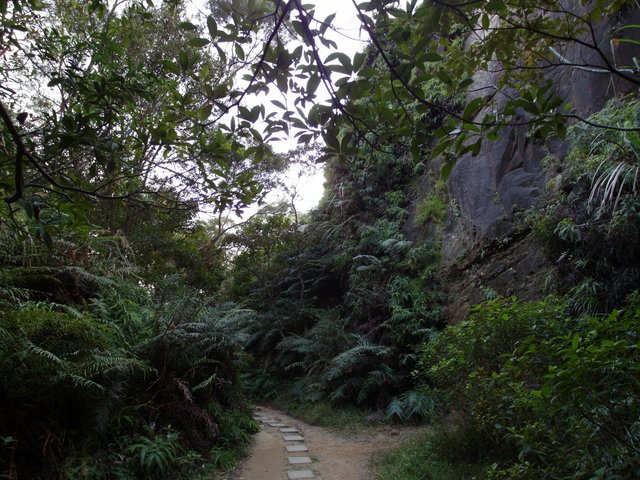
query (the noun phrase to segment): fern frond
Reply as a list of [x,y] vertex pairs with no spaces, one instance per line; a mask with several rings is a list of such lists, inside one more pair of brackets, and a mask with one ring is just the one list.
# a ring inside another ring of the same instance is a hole
[[64,365],[65,362],[59,357],[50,351],[42,348],[34,344],[28,339],[28,347],[27,351],[31,354],[38,356],[58,365]]
[[96,285],[102,287],[116,286],[116,282],[112,278],[94,274],[79,266],[66,266],[60,268],[61,271],[70,274],[81,283],[87,285]]
[[197,385],[193,387],[192,391],[195,392],[200,391],[198,390],[206,389],[213,384],[216,378],[217,378],[216,374],[213,374],[203,381],[201,382]]
[[24,301],[28,300],[30,297],[32,292],[28,289],[14,286],[4,286],[0,288],[0,300],[5,300],[11,304],[18,305]]
[[71,374],[62,375],[58,378],[65,379],[70,379],[75,386],[88,391],[93,390],[99,393],[105,393],[105,387],[92,380],[82,376],[75,374]]
[[195,403],[193,395],[187,381],[176,377],[171,377],[170,381],[175,385],[182,394],[185,401],[190,404],[194,404]]
[[354,367],[364,359],[368,357],[383,357],[389,354],[392,349],[388,347],[371,343],[369,341],[362,339],[353,347],[341,353],[332,359],[332,363],[335,367],[343,370],[350,367]]
[[276,349],[283,351],[289,351],[301,354],[308,354],[312,352],[314,348],[315,344],[311,339],[296,335],[291,335],[286,337],[278,343]]

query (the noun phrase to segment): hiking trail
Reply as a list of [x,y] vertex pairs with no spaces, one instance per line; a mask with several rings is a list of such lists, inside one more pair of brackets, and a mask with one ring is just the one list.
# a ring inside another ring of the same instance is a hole
[[254,435],[249,454],[233,477],[237,480],[286,480],[307,479],[336,480],[373,480],[373,461],[376,454],[398,445],[409,436],[425,427],[398,427],[383,425],[356,432],[338,432],[322,427],[309,425],[295,418],[268,407],[257,407],[254,416],[261,426],[260,432]]

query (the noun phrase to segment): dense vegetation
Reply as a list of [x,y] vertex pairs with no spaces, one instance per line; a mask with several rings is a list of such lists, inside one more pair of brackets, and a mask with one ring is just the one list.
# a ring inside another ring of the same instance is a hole
[[[202,478],[214,467],[229,468],[255,427],[246,398],[275,399],[284,391],[292,407],[311,404],[361,408],[373,418],[397,421],[437,420],[452,412],[444,430],[382,460],[380,478],[635,478],[640,476],[640,306],[637,289],[640,276],[638,177],[640,145],[636,24],[625,22],[638,9],[634,1],[582,2],[568,10],[564,1],[353,2],[370,44],[350,59],[330,37],[332,17],[317,19],[313,8],[298,1],[210,1],[198,15],[182,2],[0,1],[0,196],[0,445],[0,475],[5,478]],[[447,195],[447,178],[457,161],[467,161],[514,126],[526,126],[531,142],[563,141],[568,155],[543,159],[549,180],[544,201],[521,216],[517,231],[532,232],[550,263],[546,297],[533,301],[499,297],[475,306],[469,317],[447,327],[442,313],[448,301],[440,248],[448,218],[460,214]],[[229,216],[265,199],[289,164],[324,161],[328,186],[318,208],[301,215],[293,203],[264,206],[259,213],[236,223]],[[625,93],[586,119],[573,110],[554,71],[605,73]],[[271,142],[290,133],[304,146],[287,154],[275,154]],[[498,74],[486,95],[473,91],[475,73]],[[557,46],[589,49],[600,61],[583,56],[569,62]],[[270,89],[284,94],[268,108],[251,98]],[[604,49],[595,31],[614,18],[605,33],[614,56]],[[318,99],[320,85],[328,89],[329,100]]]

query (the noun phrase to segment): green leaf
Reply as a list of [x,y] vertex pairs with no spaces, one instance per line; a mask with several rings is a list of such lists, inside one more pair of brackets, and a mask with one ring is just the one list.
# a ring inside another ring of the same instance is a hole
[[295,31],[302,39],[307,40],[306,36],[307,37],[304,26],[300,21],[295,20],[291,22],[291,24]]
[[444,83],[449,86],[453,85],[453,81],[451,77],[444,71],[440,69],[437,73],[437,77]]
[[479,109],[484,105],[485,101],[484,97],[479,97],[470,101],[465,108],[462,117],[466,120],[472,120]]
[[321,25],[319,29],[321,34],[324,34],[326,31],[331,25],[336,16],[336,13],[333,13],[325,18]]
[[353,68],[350,57],[344,53],[340,52],[332,52],[325,60],[325,64],[329,64],[332,60],[337,59],[341,64],[344,69],[343,73],[345,73],[349,75],[353,72]]
[[328,129],[324,131],[323,130],[322,135],[323,139],[326,145],[338,153],[340,150],[340,143],[332,129]]
[[180,74],[181,69],[179,65],[172,61],[168,60],[163,60],[162,63],[163,67],[168,71],[177,75]]
[[207,19],[207,25],[209,33],[211,37],[211,39],[215,39],[218,35],[217,24],[213,16],[208,16]]
[[449,148],[452,143],[453,139],[451,138],[444,138],[440,140],[440,141],[431,151],[431,155],[432,157],[436,157],[442,153],[447,149]]
[[466,77],[458,83],[458,88],[460,89],[464,89],[469,86],[472,85],[474,81],[472,77]]
[[226,53],[224,51],[220,46],[216,44],[215,47],[217,51],[219,56],[220,56],[220,60],[224,63],[226,63],[227,59]]
[[360,70],[364,64],[368,54],[361,52],[354,54],[353,63],[353,68],[354,72],[356,72]]
[[235,47],[234,45],[236,56],[242,61],[244,61],[245,57],[245,53],[242,47],[239,43],[235,43]]
[[556,126],[556,134],[562,141],[566,140],[568,131],[566,126],[564,122],[558,122]]
[[189,57],[186,51],[180,51],[179,54],[179,62],[180,66],[183,71],[186,71],[190,69],[190,64]]
[[307,83],[306,91],[307,95],[312,96],[314,95],[319,85],[321,80],[319,75],[315,74],[314,74],[312,75],[311,75]]
[[216,86],[213,90],[213,96],[216,98],[222,98],[228,95],[229,91],[228,86],[225,84],[221,84]]
[[313,134],[303,134],[298,137],[297,142],[299,144],[307,144],[313,140]]
[[441,177],[443,180],[447,180],[450,175],[451,172],[456,163],[454,159],[451,159],[443,164],[441,168]]
[[199,28],[195,25],[187,21],[184,21],[179,24],[179,28],[184,30],[191,31],[197,31],[198,29]]
[[210,115],[212,111],[213,106],[211,103],[200,108],[198,112],[198,116],[200,120],[205,121]]
[[488,14],[484,13],[483,13],[481,17],[481,23],[482,27],[485,31],[489,29],[490,25],[490,18]]
[[421,60],[427,62],[435,62],[442,61],[443,59],[440,55],[434,52],[426,52],[419,56]]
[[188,42],[189,45],[200,48],[205,46],[209,44],[210,40],[203,38],[199,37],[195,37],[197,38],[191,38]]
[[477,156],[480,151],[482,144],[482,139],[478,140],[472,144],[466,146],[463,150],[463,152],[470,152],[473,156]]

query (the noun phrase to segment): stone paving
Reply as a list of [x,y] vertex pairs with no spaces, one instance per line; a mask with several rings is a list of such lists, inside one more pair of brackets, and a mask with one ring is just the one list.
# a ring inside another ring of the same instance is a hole
[[[308,448],[304,443],[304,438],[297,428],[290,427],[276,419],[257,414],[252,417],[266,427],[277,428],[279,433],[282,434],[283,445],[288,453],[310,452]],[[285,472],[288,480],[307,479],[316,478],[313,470],[309,469],[309,465],[314,463],[310,456],[288,456],[288,465]]]

